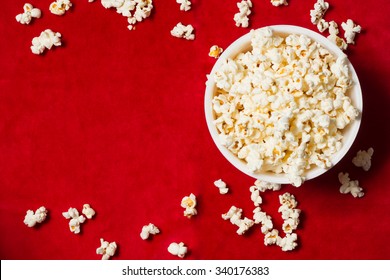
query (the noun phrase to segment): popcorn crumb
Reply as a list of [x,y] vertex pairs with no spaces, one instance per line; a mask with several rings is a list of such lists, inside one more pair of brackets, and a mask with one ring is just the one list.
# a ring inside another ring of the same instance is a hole
[[185,25],[183,25],[180,21],[170,32],[172,36],[179,38],[183,38],[187,40],[193,40],[195,39],[195,35],[193,34],[194,30],[193,26],[191,24]]
[[191,8],[191,1],[187,0],[176,0],[177,3],[180,4],[180,10],[183,11],[189,11]]
[[364,168],[362,169],[366,171],[367,171],[370,169],[371,165],[371,161],[374,151],[374,150],[372,147],[367,150],[368,151],[363,150],[359,150],[356,155],[352,160],[352,162],[355,166]]
[[46,218],[47,216],[47,212],[48,212],[44,206],[42,206],[36,210],[35,213],[31,210],[27,210],[26,215],[24,219],[24,223],[29,227],[33,227],[34,226],[38,223],[42,223]]
[[69,223],[69,227],[70,231],[76,234],[80,233],[80,225],[85,222],[86,218],[83,215],[79,216],[79,213],[77,209],[75,208],[69,208],[67,212],[63,212],[62,214],[66,219],[70,219]]
[[355,44],[354,39],[356,35],[356,33],[360,33],[361,31],[361,26],[354,23],[353,20],[349,19],[348,18],[347,22],[341,24],[342,27],[344,31],[345,31],[344,36],[346,40],[347,44]]
[[358,198],[360,198],[364,196],[363,188],[359,187],[359,183],[357,180],[351,181],[348,173],[343,173],[341,172],[338,174],[339,182],[342,184],[339,190],[341,192],[340,193],[344,194],[351,193],[353,197]]
[[239,12],[235,14],[233,19],[234,19],[235,22],[237,27],[241,27],[245,28],[249,26],[249,19],[248,17],[251,13],[252,4],[251,0],[242,0],[242,1],[237,3],[237,6],[239,10]]
[[219,179],[215,181],[214,184],[219,190],[220,194],[226,194],[229,190],[226,184],[222,179]]
[[196,197],[195,195],[191,193],[190,196],[186,196],[182,199],[181,203],[181,207],[185,208],[184,212],[184,216],[190,218],[195,215],[197,215],[197,211],[195,208],[197,203],[196,202]]
[[22,24],[30,24],[30,23],[32,20],[32,18],[40,18],[41,16],[41,10],[37,8],[34,8],[31,4],[27,3],[25,5],[24,3],[23,10],[24,12],[16,16],[16,21]]
[[224,50],[216,45],[214,45],[210,48],[209,55],[210,57],[217,58],[220,56],[223,51]]
[[49,29],[47,29],[42,32],[41,33],[39,37],[34,37],[32,41],[32,46],[30,47],[33,54],[38,54],[38,55],[43,53],[45,49],[50,49],[54,46],[61,46],[61,34],[58,32],[54,32]]
[[271,0],[271,4],[274,6],[288,5],[288,4],[287,0]]
[[91,208],[89,204],[84,204],[83,207],[82,214],[83,214],[89,219],[90,219],[94,216],[96,212]]
[[142,232],[141,230],[140,237],[144,240],[145,240],[149,238],[150,234],[154,235],[160,233],[160,231],[154,224],[150,223],[149,224],[142,227]]
[[70,0],[56,0],[56,1],[51,3],[49,7],[50,12],[56,15],[64,15],[66,11],[68,11],[72,6],[72,2],[71,4]]
[[117,248],[117,246],[116,242],[112,242],[104,241],[104,239],[102,238],[100,238],[101,245],[100,247],[96,249],[96,254],[100,254],[103,255],[102,258],[102,260],[107,260],[114,256],[116,252]]
[[174,242],[170,244],[168,248],[168,252],[172,254],[173,255],[177,256],[181,258],[184,258],[188,250],[184,243],[183,242],[177,243]]

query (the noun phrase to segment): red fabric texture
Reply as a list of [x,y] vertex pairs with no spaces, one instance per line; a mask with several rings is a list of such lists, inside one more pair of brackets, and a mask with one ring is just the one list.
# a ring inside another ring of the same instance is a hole
[[[390,249],[387,238],[390,233],[389,207],[390,201],[389,122],[390,118],[389,53],[389,0],[380,0],[367,4],[351,0],[332,0],[325,19],[334,20],[340,25],[349,18],[361,25],[363,30],[347,53],[361,81],[364,107],[361,127],[356,141],[344,159],[324,175],[305,183],[298,188],[286,184],[281,191],[264,193],[262,207],[273,219],[276,228],[281,231],[282,219],[277,211],[279,206],[278,195],[288,191],[296,196],[302,211],[301,224],[297,231],[299,246],[295,251],[283,252],[276,246],[265,246],[259,226],[255,226],[244,236],[236,235],[236,227],[220,217],[233,205],[242,208],[244,216],[252,217],[253,206],[249,190],[254,180],[236,169],[221,155],[209,135],[204,116],[204,94],[206,77],[216,60],[207,55],[214,43],[224,48],[251,29],[276,24],[292,24],[316,30],[310,21],[309,12],[315,1],[290,0],[288,6],[275,7],[267,0],[254,0],[249,29],[236,27],[233,18],[237,1],[193,0],[191,10],[183,13],[175,1],[154,0],[153,15],[129,32],[126,19],[112,10],[106,10],[100,2],[74,1],[73,6],[64,16],[55,16],[47,10],[52,0],[32,1],[33,5],[42,10],[42,19],[36,19],[29,25],[22,25],[15,21],[15,16],[22,11],[24,0],[3,1],[0,28],[2,34],[0,84],[0,259],[101,259],[96,253],[101,238],[118,243],[117,259],[178,259],[167,252],[170,242],[184,242],[189,248],[188,259],[390,259]],[[39,56],[30,53],[31,40],[47,27],[62,34],[63,44]],[[68,221],[60,214],[72,206],[81,211],[83,203],[89,203],[97,212],[96,216],[83,224],[79,235],[69,232]],[[339,193],[338,172],[349,172],[351,179],[358,179],[366,194],[361,200]],[[48,219],[36,228],[29,228],[22,222],[27,209],[35,210],[43,204],[49,211]],[[375,150],[371,169],[367,173],[350,162],[357,151],[371,147]],[[196,38],[192,41],[171,37],[170,30],[179,22],[194,25]],[[194,193],[198,200],[198,215],[190,219],[185,218],[180,204],[182,197]],[[139,236],[142,226],[152,222],[162,231],[150,240],[144,241]],[[229,185],[230,193],[221,196],[212,182],[221,178]]]

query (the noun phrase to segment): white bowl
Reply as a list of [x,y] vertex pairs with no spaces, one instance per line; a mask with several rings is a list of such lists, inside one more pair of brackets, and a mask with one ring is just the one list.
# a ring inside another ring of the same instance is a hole
[[[290,182],[285,173],[278,174],[271,172],[259,172],[253,173],[247,167],[245,162],[236,156],[224,146],[220,142],[217,129],[213,122],[215,119],[212,106],[212,101],[216,88],[215,82],[213,79],[213,74],[227,58],[235,58],[239,53],[251,50],[251,40],[252,36],[250,32],[232,43],[222,54],[216,62],[210,74],[206,85],[204,105],[207,125],[213,140],[220,151],[226,159],[238,169],[244,173],[254,178],[270,182],[284,184],[289,184]],[[352,65],[348,60],[353,85],[348,94],[352,101],[352,104],[360,111],[360,116],[349,124],[343,131],[343,144],[341,149],[330,158],[332,166],[336,165],[345,155],[352,145],[357,135],[360,125],[363,106],[361,87],[357,75]],[[267,27],[271,28],[274,34],[282,35],[295,34],[302,34],[321,44],[325,48],[331,52],[336,57],[344,54],[336,45],[320,34],[305,28],[289,25],[274,25]],[[317,167],[313,167],[304,173],[305,180],[309,180],[319,176],[329,170]]]

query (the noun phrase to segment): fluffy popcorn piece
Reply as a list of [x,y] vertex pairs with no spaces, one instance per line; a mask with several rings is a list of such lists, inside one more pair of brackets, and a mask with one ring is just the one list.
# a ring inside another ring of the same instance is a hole
[[342,184],[339,190],[341,192],[340,193],[344,194],[351,193],[353,197],[358,198],[360,198],[364,196],[363,188],[359,187],[359,183],[357,180],[351,181],[348,173],[343,173],[341,172],[338,174],[339,182]]
[[36,210],[35,213],[31,210],[27,210],[26,215],[24,219],[24,223],[29,227],[33,227],[34,226],[38,223],[42,223],[46,218],[47,216],[47,212],[48,212],[44,206],[42,206]]
[[281,247],[282,249],[282,251],[289,251],[294,250],[297,246],[297,234],[295,233],[291,233],[293,234],[285,234],[287,235],[283,238],[279,239],[277,245]]
[[364,168],[362,169],[366,171],[367,171],[370,169],[371,165],[371,161],[374,151],[372,147],[367,150],[368,151],[363,150],[359,150],[356,155],[352,160],[352,162],[355,166]]
[[117,248],[117,246],[116,242],[110,242],[106,241],[102,238],[100,239],[101,245],[100,247],[96,249],[96,253],[102,255],[102,260],[107,260],[114,256],[116,252]]
[[54,46],[60,46],[61,44],[61,34],[58,32],[54,32],[49,29],[45,29],[47,30],[42,31],[39,37],[34,37],[32,41],[31,51],[35,54],[39,54],[43,53],[45,49],[50,49]]
[[346,40],[347,44],[355,44],[354,39],[356,35],[356,33],[360,33],[361,31],[361,26],[354,23],[353,20],[349,19],[348,18],[347,22],[341,24],[342,27],[344,31],[345,31],[344,36]]
[[221,215],[224,220],[230,220],[231,223],[236,225],[238,226],[240,222],[242,214],[242,209],[238,208],[234,206],[231,206],[231,207],[227,213]]
[[210,57],[217,58],[220,56],[223,51],[224,50],[216,45],[214,45],[210,48],[209,55]]
[[180,4],[180,10],[183,11],[189,11],[191,8],[191,1],[187,0],[176,0],[176,3]]
[[56,1],[51,3],[49,7],[50,12],[56,15],[64,15],[66,11],[67,11],[71,8],[72,4],[70,1],[71,0],[56,0]]
[[264,244],[267,246],[276,244],[281,241],[281,237],[279,237],[279,231],[276,229],[272,229],[272,230],[266,233],[264,237]]
[[294,195],[291,194],[287,192],[282,195],[279,196],[279,198],[280,204],[284,205],[290,209],[295,209],[298,203],[297,202]]
[[281,184],[268,182],[267,181],[259,180],[260,179],[256,180],[254,184],[255,184],[256,188],[261,192],[264,192],[268,190],[277,191],[281,189]]
[[258,207],[254,209],[253,213],[254,213],[253,217],[255,225],[256,224],[260,224],[262,225],[261,228],[262,233],[266,233],[273,229],[273,227],[272,218],[264,212],[263,211],[262,212],[260,207]]
[[348,46],[344,39],[338,36],[339,32],[338,26],[336,22],[335,21],[331,21],[330,20],[328,30],[329,28],[329,35],[327,38],[332,42],[338,46],[341,50],[346,50]]
[[219,190],[220,194],[226,194],[229,190],[226,184],[222,179],[219,179],[215,181],[214,184]]
[[197,211],[195,208],[197,203],[196,202],[196,197],[195,195],[191,193],[189,196],[185,196],[182,200],[181,203],[181,207],[185,208],[184,212],[184,216],[190,218],[195,215],[197,215]]
[[237,233],[238,235],[242,235],[250,228],[255,224],[253,220],[250,219],[245,217],[244,219],[240,220],[238,227]]
[[249,26],[249,19],[248,17],[251,13],[252,4],[251,0],[242,0],[242,1],[237,3],[237,6],[239,10],[239,12],[234,15],[234,18],[233,18],[237,27],[241,27],[245,28]]
[[63,212],[62,214],[65,218],[70,220],[69,223],[69,227],[70,231],[76,234],[80,233],[80,225],[85,222],[86,218],[82,215],[80,217],[78,210],[75,208],[71,208],[73,207],[69,208],[67,212]]
[[32,18],[40,18],[41,16],[41,10],[37,8],[34,8],[31,4],[27,3],[25,5],[24,3],[23,10],[24,12],[16,16],[16,21],[22,24],[30,24]]
[[286,233],[290,234],[295,230],[296,230],[299,224],[299,219],[287,218],[289,219],[284,220],[284,222],[282,226],[283,231]]
[[254,203],[255,206],[260,206],[258,205],[262,204],[262,197],[260,196],[260,192],[257,188],[256,186],[251,186],[249,189],[251,193],[251,199]]
[[142,227],[142,232],[141,230],[140,237],[144,240],[145,240],[149,238],[150,234],[154,235],[160,233],[160,231],[154,224],[150,223],[149,224]]
[[299,221],[299,218],[301,211],[300,209],[292,208],[290,208],[288,204],[284,204],[279,207],[278,212],[280,212],[283,220],[287,220],[287,219],[291,218]]
[[323,32],[329,28],[329,23],[323,19],[322,19],[318,21],[317,26],[318,30],[322,33]]
[[83,207],[82,214],[83,214],[89,219],[90,219],[96,214],[95,210],[91,208],[89,204],[84,204]]
[[271,4],[274,6],[288,5],[288,4],[287,0],[271,0]]
[[168,252],[172,254],[173,255],[177,256],[181,258],[184,258],[188,250],[184,243],[182,242],[178,243],[172,242],[168,247]]
[[185,25],[183,25],[180,21],[170,32],[172,36],[179,38],[183,38],[187,40],[193,40],[195,39],[195,35],[193,34],[194,30],[193,26],[191,24]]
[[317,25],[320,20],[324,17],[325,13],[328,9],[329,7],[329,3],[324,1],[325,0],[317,0],[317,1],[314,5],[314,9],[310,11],[311,22],[315,25]]

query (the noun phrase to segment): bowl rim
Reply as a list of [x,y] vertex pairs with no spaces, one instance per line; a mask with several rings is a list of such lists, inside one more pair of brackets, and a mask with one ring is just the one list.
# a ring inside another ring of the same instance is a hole
[[[227,58],[232,58],[236,56],[240,53],[251,49],[250,45],[253,31],[265,28],[269,28],[274,32],[278,34],[292,34],[305,35],[328,50],[337,57],[346,54],[341,50],[335,44],[319,33],[303,27],[292,25],[271,25],[251,30],[231,43],[216,61],[208,77],[206,84],[204,103],[205,116],[208,129],[217,148],[228,161],[239,170],[251,177],[269,182],[283,184],[291,184],[286,173],[282,173],[278,174],[270,172],[252,172],[247,168],[246,164],[220,143],[219,134],[215,125],[213,124],[214,116],[212,105],[212,99],[216,87],[213,76],[216,71]],[[360,112],[359,116],[345,128],[343,134],[347,134],[349,138],[343,137],[343,146],[339,151],[332,155],[330,159],[332,166],[328,168],[313,167],[303,173],[305,181],[316,178],[329,170],[337,164],[347,153],[350,149],[356,138],[360,127],[363,110],[363,103],[361,87],[355,70],[352,64],[347,57],[347,62],[349,66],[350,73],[353,84],[348,92],[353,104]]]

